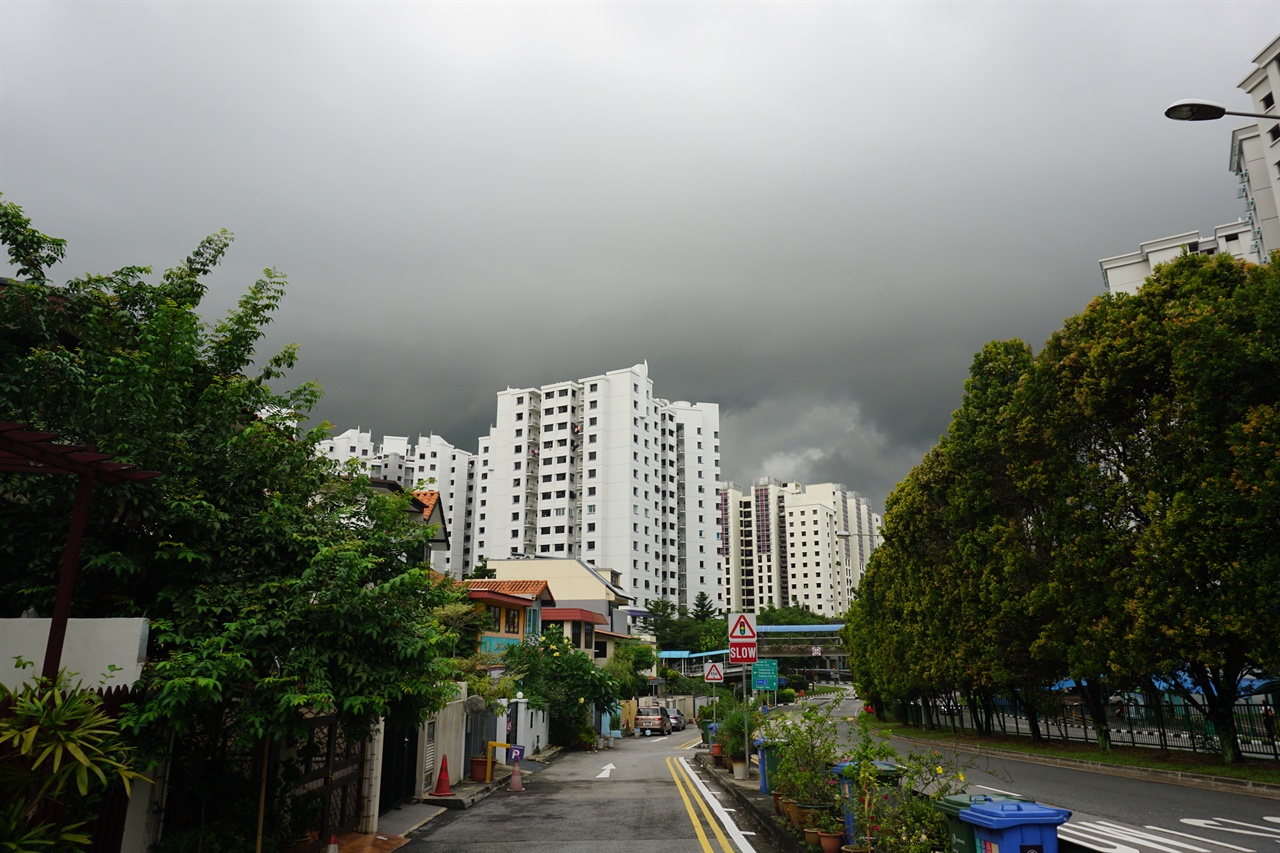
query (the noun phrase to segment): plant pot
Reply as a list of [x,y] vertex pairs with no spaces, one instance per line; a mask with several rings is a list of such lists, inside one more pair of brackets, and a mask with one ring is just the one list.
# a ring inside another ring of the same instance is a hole
[[805,844],[812,846],[817,846],[819,843],[819,830],[815,827],[805,827],[804,832]]
[[793,799],[786,797],[782,797],[781,804],[783,813],[791,827],[798,830],[800,827],[797,810],[797,802]]
[[776,790],[771,793],[775,814],[780,816],[784,815],[781,805],[781,792]]
[[489,760],[483,756],[471,756],[469,760],[470,764],[470,778],[474,781],[483,783],[489,781],[488,776]]
[[722,744],[713,742],[710,747],[710,752],[713,762],[713,766],[718,767],[723,765],[722,754],[723,748]]
[[828,807],[821,804],[798,804],[796,805],[798,825],[802,828],[816,827],[822,815],[828,811]]
[[750,766],[748,762],[744,760],[738,759],[732,761],[732,770],[734,778],[738,780],[745,780],[749,778]]
[[820,832],[819,833],[819,843],[824,853],[839,853],[843,844],[843,833]]

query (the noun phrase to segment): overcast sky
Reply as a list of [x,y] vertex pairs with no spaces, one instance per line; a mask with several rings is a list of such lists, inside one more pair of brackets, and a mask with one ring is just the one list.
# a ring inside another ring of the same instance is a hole
[[1238,84],[1280,28],[1280,2],[640,3],[2,2],[0,7],[0,190],[46,232],[71,241],[57,280],[132,264],[171,267],[205,235],[228,227],[238,240],[213,281],[205,316],[220,317],[264,266],[288,273],[291,286],[263,350],[301,344],[299,378],[325,386],[319,417],[382,434],[436,433],[471,451],[493,418],[497,390],[578,378],[648,360],[658,396],[721,404],[722,476],[745,484],[757,476],[846,483],[879,505],[946,428],[974,353],[988,340],[1021,337],[1035,347],[1103,289],[1098,259],[1135,250],[1141,241],[1237,220],[1244,212],[1227,168],[1231,123],[1174,124],[1161,114],[1171,101],[1196,96],[1251,110]]

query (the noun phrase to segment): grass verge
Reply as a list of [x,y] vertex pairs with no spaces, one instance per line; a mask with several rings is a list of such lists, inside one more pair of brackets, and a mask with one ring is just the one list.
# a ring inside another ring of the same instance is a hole
[[1224,766],[1217,755],[1175,751],[1162,752],[1158,749],[1117,746],[1107,753],[1101,752],[1094,745],[1077,742],[1065,743],[1057,741],[1036,744],[1024,737],[1004,736],[978,736],[971,733],[958,734],[947,730],[924,730],[917,726],[873,720],[872,726],[888,735],[899,735],[920,740],[930,740],[958,745],[961,750],[967,745],[994,748],[1020,753],[1087,761],[1110,765],[1199,774],[1209,776],[1280,785],[1280,763],[1274,760],[1250,759],[1239,765]]

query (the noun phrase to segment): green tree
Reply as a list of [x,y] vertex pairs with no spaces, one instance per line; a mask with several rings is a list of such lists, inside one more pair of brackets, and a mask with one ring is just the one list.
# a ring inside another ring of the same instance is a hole
[[1280,567],[1272,542],[1277,520],[1277,407],[1280,403],[1280,264],[1251,265],[1227,256],[1188,255],[1158,268],[1137,294],[1101,297],[1051,338],[1027,377],[1021,436],[1041,459],[1020,465],[1023,486],[1046,510],[1037,521],[1056,545],[1052,599],[1076,625],[1062,637],[1045,637],[1067,647],[1075,670],[1103,671],[1121,684],[1144,674],[1183,675],[1195,687],[1182,692],[1213,721],[1226,763],[1241,760],[1232,710],[1242,674],[1276,667],[1280,623],[1266,615],[1280,612]]
[[607,672],[597,667],[585,653],[572,647],[569,639],[558,629],[550,629],[535,641],[507,647],[503,656],[507,666],[521,673],[520,686],[532,708],[548,712],[550,740],[553,744],[571,746],[581,743],[590,724],[592,711],[605,712],[617,706],[620,695],[619,683]]
[[699,592],[694,601],[694,607],[690,614],[693,619],[697,621],[704,622],[713,619],[717,614],[714,604],[709,596],[706,592]]
[[766,625],[813,625],[826,624],[831,620],[812,612],[809,608],[792,605],[784,607],[777,607],[772,601],[757,613],[757,624]]
[[611,658],[603,668],[618,683],[620,698],[636,698],[648,689],[648,680],[645,674],[654,667],[657,660],[652,648],[647,645],[632,641],[626,641],[616,644]]
[[479,560],[473,571],[465,577],[472,579],[496,579],[496,570],[489,567],[487,557],[482,556]]
[[[22,421],[164,475],[148,482],[95,487],[73,607],[74,616],[146,615],[152,620],[143,698],[125,718],[132,730],[161,744],[177,734],[167,828],[220,820],[252,825],[257,793],[236,753],[262,755],[256,744],[289,740],[303,729],[305,713],[335,715],[356,738],[388,713],[416,720],[445,703],[453,691],[441,655],[445,634],[431,611],[460,597],[453,584],[431,573],[421,562],[431,531],[407,505],[408,495],[375,495],[364,478],[340,472],[318,452],[328,426],[299,430],[320,394],[313,383],[279,392],[272,386],[297,364],[295,346],[258,360],[254,348],[284,294],[284,277],[268,269],[224,319],[208,326],[197,313],[210,273],[230,245],[226,231],[204,240],[187,260],[148,284],[149,268],[132,267],[51,286],[41,264],[60,255],[61,247],[33,230],[17,205],[0,203],[0,229],[14,264],[27,279],[0,291],[0,419]],[[28,607],[49,612],[74,484],[64,478],[1,474],[8,500],[0,503],[0,609],[11,616]]]

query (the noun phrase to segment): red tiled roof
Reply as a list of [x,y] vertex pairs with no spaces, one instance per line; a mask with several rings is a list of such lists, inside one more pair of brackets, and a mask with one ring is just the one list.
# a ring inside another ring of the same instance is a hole
[[423,519],[429,519],[435,506],[439,499],[439,495],[438,491],[430,490],[413,491],[414,497],[418,499],[424,506]]
[[533,606],[534,598],[527,596],[513,595],[498,591],[480,588],[468,589],[468,596],[471,600],[503,603],[527,608]]
[[512,594],[539,596],[550,587],[546,580],[508,580],[486,579],[473,579],[468,582],[472,589],[487,589]]
[[598,613],[581,608],[543,608],[542,613],[542,622],[573,621],[597,624],[607,624],[605,617]]

